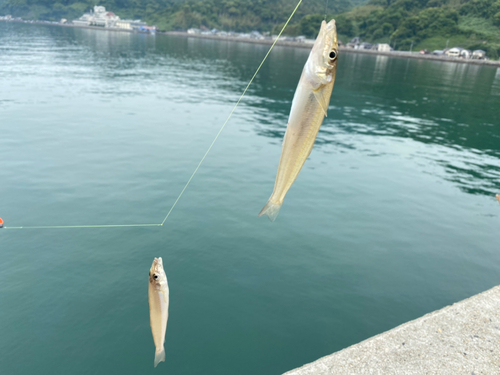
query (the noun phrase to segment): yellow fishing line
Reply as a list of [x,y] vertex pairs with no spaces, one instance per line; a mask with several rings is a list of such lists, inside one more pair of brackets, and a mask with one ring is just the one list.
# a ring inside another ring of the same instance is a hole
[[30,226],[10,227],[4,226],[4,229],[49,229],[72,228],[99,228],[122,227],[157,227],[162,225],[160,224],[116,224],[111,225],[87,225],[65,226]]
[[195,175],[202,164],[228,122],[241,101],[245,95],[249,87],[258,73],[272,50],[283,32],[303,0],[299,0],[295,8],[288,19],[262,61],[249,82],[224,123],[211,144],[199,163],[191,176],[184,187],[176,200],[167,214],[161,224],[162,226],[168,218],[174,208]]
[[123,227],[146,227],[163,226],[180,199],[196,174],[217,140],[243,98],[258,73],[287,26],[301,4],[303,0],[299,0],[296,6],[263,59],[249,82],[220,129],[206,152],[200,161],[189,179],[163,220],[160,224],[128,224],[106,225],[87,225],[65,226],[28,226],[12,227],[4,226],[4,229],[48,229],[71,228],[100,228]]

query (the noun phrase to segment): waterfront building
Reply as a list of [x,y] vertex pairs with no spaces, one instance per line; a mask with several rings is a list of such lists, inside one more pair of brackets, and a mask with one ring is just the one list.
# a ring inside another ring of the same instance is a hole
[[150,32],[156,31],[156,27],[154,26],[149,27],[146,22],[144,22],[140,20],[118,20],[115,25],[116,28],[123,29],[131,30],[146,31],[152,31]]
[[385,52],[390,52],[392,49],[390,45],[386,43],[380,43],[382,44],[378,44],[377,49],[378,51]]
[[92,15],[91,13],[86,13],[79,18],[80,19],[74,20],[72,22],[73,24],[77,26],[89,26]]
[[146,22],[142,22],[141,20],[123,20],[112,12],[106,11],[105,6],[95,6],[91,12],[83,14],[79,19],[73,20],[73,24],[77,26],[94,26],[108,28],[121,29],[133,31],[139,31],[156,32],[156,26],[149,27]]
[[446,51],[445,50],[445,55],[451,57],[459,57],[461,53],[462,49],[463,48],[455,47],[450,49]]
[[101,27],[112,28],[116,26],[116,22],[121,19],[112,12],[107,12],[104,6],[94,6],[93,11],[86,13],[81,17],[77,20],[74,20],[73,23],[78,26],[96,26]]
[[367,42],[364,42],[360,43],[357,49],[365,49],[367,50],[372,49],[372,44]]
[[472,53],[471,51],[466,49],[462,49],[460,53],[460,56],[459,57],[466,59],[472,58],[471,57]]
[[472,59],[479,59],[481,60],[486,58],[486,52],[482,50],[474,50],[472,54]]
[[115,25],[117,29],[118,28],[123,29],[132,30],[132,26],[129,21],[123,20],[118,20]]

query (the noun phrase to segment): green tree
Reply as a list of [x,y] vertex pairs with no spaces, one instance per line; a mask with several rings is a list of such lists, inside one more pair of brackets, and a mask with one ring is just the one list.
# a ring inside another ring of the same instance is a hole
[[500,26],[500,12],[496,13],[493,17],[493,24],[497,26]]

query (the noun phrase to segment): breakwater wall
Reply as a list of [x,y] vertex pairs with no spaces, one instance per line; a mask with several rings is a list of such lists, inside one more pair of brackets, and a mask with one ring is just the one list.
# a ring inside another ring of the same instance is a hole
[[299,368],[285,373],[285,375],[348,375],[379,374],[390,375],[403,374],[407,375],[438,374],[442,375],[471,374],[500,374],[500,285],[484,292],[414,320]]

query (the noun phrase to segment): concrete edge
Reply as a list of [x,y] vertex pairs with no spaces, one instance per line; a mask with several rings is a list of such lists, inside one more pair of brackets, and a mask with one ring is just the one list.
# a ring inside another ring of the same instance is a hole
[[[487,367],[486,371],[472,371],[472,374],[500,374],[500,318],[500,285],[432,312],[426,314],[421,317],[402,324],[392,329],[374,336],[329,355],[322,357],[315,361],[284,373],[283,375],[330,374],[350,373],[363,374],[416,374],[425,373],[454,374],[456,370],[447,371],[430,369],[424,364],[425,350],[434,343],[438,350],[438,355],[445,352],[439,347],[447,344],[450,340],[446,337],[440,343],[431,335],[426,334],[432,330],[441,331],[438,327],[445,323],[457,328],[451,333],[456,336],[451,338],[456,342],[462,340],[466,335],[457,336],[457,332],[469,334],[470,328],[460,331],[464,320],[455,318],[460,315],[473,325],[479,319],[486,320],[485,316],[480,314],[484,311],[497,311],[496,323],[489,318],[490,331],[494,330],[493,335],[488,336],[495,350],[482,343],[478,347],[480,351],[489,351],[484,355],[475,356],[483,360],[493,353],[498,363],[492,365],[481,363],[479,367]],[[402,340],[410,334],[414,334],[410,339],[420,339],[424,345],[424,355],[420,358],[408,358],[406,362],[400,359],[411,353],[395,349],[394,341]],[[372,350],[377,349],[377,359],[368,361],[359,366],[353,366],[358,370],[349,373],[341,363],[347,357],[352,362],[374,358],[372,353],[365,354],[366,349]],[[443,361],[443,358],[437,358],[434,352],[434,357],[428,356],[427,361]],[[377,368],[377,364],[381,365],[380,357],[384,357],[389,364],[383,363],[384,368]],[[450,360],[456,361],[452,365],[457,365],[460,360],[450,356]],[[415,370],[415,364],[422,360],[422,366]],[[402,362],[407,363],[414,367],[400,367]],[[477,312],[476,316],[469,316],[472,310]],[[387,347],[386,351],[380,351],[380,347]],[[391,367],[391,361],[397,364]],[[482,327],[477,326],[478,332]],[[471,374],[471,371],[463,373]]]

